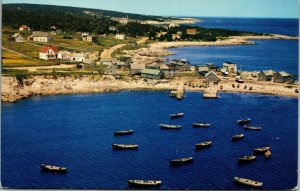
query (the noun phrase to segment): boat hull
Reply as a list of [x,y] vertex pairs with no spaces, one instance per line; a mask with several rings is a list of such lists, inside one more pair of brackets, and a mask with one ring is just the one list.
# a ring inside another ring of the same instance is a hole
[[162,182],[163,181],[157,180],[128,180],[128,185],[132,187],[151,187],[160,186]]
[[193,123],[193,127],[210,127],[210,124],[205,124]]
[[114,136],[118,136],[125,135],[133,134],[134,131],[133,130],[129,130],[127,131],[116,131],[114,132]]
[[184,113],[180,113],[176,114],[172,114],[171,113],[170,118],[177,118],[185,116],[184,115]]
[[195,147],[198,151],[198,149],[202,149],[210,147],[212,144],[212,142],[207,142],[203,143],[195,144]]
[[254,155],[263,154],[264,154],[271,148],[269,147],[266,147],[262,148],[254,149],[253,152]]
[[60,173],[67,173],[67,168],[65,167],[61,167],[49,165],[41,164],[40,167],[41,167],[41,171],[47,172]]
[[181,129],[181,126],[177,125],[170,125],[164,124],[160,124],[160,127],[163,129]]
[[138,145],[133,145],[119,144],[114,144],[112,145],[113,149],[124,150],[137,150],[138,149]]
[[256,181],[244,178],[236,177],[234,177],[234,181],[237,183],[242,184],[248,186],[255,187],[259,188],[263,186],[263,183],[261,182]]
[[193,162],[193,158],[191,157],[187,158],[178,159],[170,160],[169,163],[171,165],[181,165]]
[[246,157],[240,158],[237,159],[238,163],[241,164],[251,162],[256,160],[256,157],[255,156],[251,156],[247,158]]

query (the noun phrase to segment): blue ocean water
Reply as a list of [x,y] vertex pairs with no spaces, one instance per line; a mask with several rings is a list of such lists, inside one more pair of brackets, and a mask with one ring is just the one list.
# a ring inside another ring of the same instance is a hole
[[194,25],[209,28],[221,28],[235,30],[255,32],[262,33],[278,34],[282,34],[294,36],[298,36],[299,34],[299,20],[297,19],[281,19],[259,18],[213,18],[201,17],[199,18],[203,21],[202,22],[198,22]]
[[[169,98],[167,91],[121,91],[109,93],[68,95],[33,97],[14,103],[2,103],[2,127],[1,131],[2,141],[2,158],[1,163],[2,186],[12,188],[79,188],[102,189],[127,189],[127,179],[160,179],[164,182],[159,189],[250,189],[233,183],[233,176],[244,177],[264,182],[264,189],[291,189],[297,184],[297,108],[298,102],[296,98],[251,94],[220,93],[221,98],[214,100],[204,100],[199,92],[187,92],[185,99],[180,102],[175,99]],[[251,154],[253,148],[271,146],[272,157],[266,161],[263,156],[258,156],[256,161],[248,164],[238,165],[236,159],[242,156]],[[68,167],[69,172],[63,175],[40,172],[40,163],[49,163]],[[246,117],[252,118],[251,125],[261,126],[263,131],[247,131],[237,124],[235,120]],[[139,144],[139,149],[135,151],[120,151],[112,150],[112,143],[130,143]],[[173,167],[168,164],[169,159],[194,156],[194,162],[183,166]],[[213,142],[212,147],[199,151],[194,151],[194,144],[209,140]],[[181,130],[163,130],[159,128],[159,123],[179,124],[183,126]],[[120,129],[134,129],[134,134],[126,136],[114,137],[112,132]],[[231,135],[245,133],[245,138],[239,142],[231,143]],[[211,123],[211,128],[192,128],[194,122]],[[170,119],[168,115],[175,112],[185,112],[184,118]]]

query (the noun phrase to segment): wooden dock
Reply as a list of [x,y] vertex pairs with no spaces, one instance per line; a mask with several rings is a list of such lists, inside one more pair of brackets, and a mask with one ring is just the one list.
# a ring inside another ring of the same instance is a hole
[[183,84],[179,84],[177,88],[176,97],[178,100],[182,100],[184,98],[185,88],[184,90],[184,85]]
[[210,83],[208,88],[205,89],[203,93],[203,98],[212,99],[216,99],[218,96],[218,90],[217,86],[216,86],[211,83]]

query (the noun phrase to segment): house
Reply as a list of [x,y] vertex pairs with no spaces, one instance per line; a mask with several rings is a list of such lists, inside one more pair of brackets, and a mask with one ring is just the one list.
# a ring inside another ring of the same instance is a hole
[[233,63],[229,62],[224,62],[222,67],[221,70],[222,73],[227,75],[232,73],[235,74],[237,73],[237,65]]
[[176,23],[170,23],[168,27],[170,28],[174,27],[178,27],[180,26]]
[[202,76],[205,76],[209,71],[209,67],[206,65],[197,65],[196,68],[197,68],[197,72]]
[[19,27],[19,31],[30,31],[30,29],[27,25],[23,25]]
[[57,35],[64,33],[61,31],[63,30],[55,30],[50,32],[52,33],[50,34]]
[[70,55],[70,59],[71,61],[80,62],[84,62],[85,60],[85,54],[83,53],[73,53]]
[[51,45],[49,46],[44,46],[40,48],[39,54],[39,58],[45,60],[53,60],[57,58],[58,50],[56,46]]
[[150,64],[145,68],[156,69],[160,69],[160,64],[156,62],[154,62]]
[[176,33],[177,34],[172,34],[172,40],[177,40],[181,38],[181,36]]
[[95,60],[93,59],[86,59],[82,62],[87,66],[85,67],[95,67],[97,65]]
[[212,83],[216,85],[217,85],[220,79],[216,73],[212,71],[208,73],[205,75],[205,83],[208,84]]
[[165,75],[162,75],[166,78],[171,79],[176,78],[174,77],[178,74],[178,70],[175,68],[169,68],[166,64],[162,64],[160,67],[160,69],[163,73]]
[[51,42],[52,40],[52,39],[47,32],[34,31],[33,34],[28,37],[28,40],[38,42]]
[[110,26],[109,29],[111,31],[116,31],[118,29],[114,26]]
[[147,69],[143,69],[141,72],[141,76],[144,78],[155,79],[162,79],[163,77],[163,72],[161,70],[155,69],[151,69],[145,68]]
[[174,59],[176,60],[171,60],[173,61],[169,64],[167,65],[171,65],[173,64],[175,68],[176,69],[180,71],[190,71],[191,64],[190,63],[190,62],[185,59]]
[[274,74],[273,78],[273,82],[282,83],[289,81],[291,78],[292,80],[292,75],[288,73],[281,71],[283,72],[278,72]]
[[95,37],[91,35],[84,35],[83,37],[82,35],[82,40],[88,42],[93,42],[95,39]]
[[101,58],[100,63],[108,66],[112,65],[112,59],[102,59]]
[[113,64],[117,65],[117,68],[128,68],[132,62],[132,59],[129,57],[125,56],[121,56],[117,58],[114,58],[112,61]]
[[134,64],[134,63],[130,65],[130,74],[132,75],[141,74],[141,72],[144,68],[145,70],[145,64]]
[[107,75],[117,76],[118,75],[116,66],[112,64],[110,65],[105,69],[104,74]]
[[214,63],[207,63],[206,66],[208,67],[209,71],[213,71],[216,72],[218,68]]
[[15,42],[24,42],[24,38],[20,33],[16,33],[10,38]]
[[73,54],[69,51],[65,50],[61,50],[60,52],[59,50],[57,57],[58,59],[67,60],[71,60],[71,54]]
[[272,70],[268,70],[264,71],[260,71],[257,76],[258,77],[258,81],[271,81],[272,79],[272,78],[276,72]]
[[124,40],[125,38],[125,34],[123,34],[117,33],[115,36],[116,39]]
[[197,34],[197,30],[195,29],[186,29],[186,34],[191,35],[193,35]]

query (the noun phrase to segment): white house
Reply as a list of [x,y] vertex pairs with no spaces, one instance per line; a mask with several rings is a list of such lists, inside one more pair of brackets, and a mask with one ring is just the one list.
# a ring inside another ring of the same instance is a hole
[[66,50],[62,50],[58,52],[57,58],[59,59],[66,60],[70,60],[71,58],[71,52]]
[[51,42],[52,40],[52,39],[47,32],[34,31],[33,34],[28,37],[28,40],[32,40],[36,42]]
[[70,57],[70,60],[73,61],[80,62],[84,62],[85,60],[85,54],[83,53],[72,53]]
[[125,38],[125,34],[121,34],[119,33],[115,35],[116,40],[117,39],[124,40]]
[[44,46],[40,49],[39,54],[39,58],[45,60],[53,60],[57,58],[58,50],[56,46],[49,45],[51,46]]
[[23,25],[19,27],[19,31],[30,31],[30,29],[27,25]]
[[13,41],[18,42],[24,42],[24,37],[19,33],[15,33],[11,38]]

